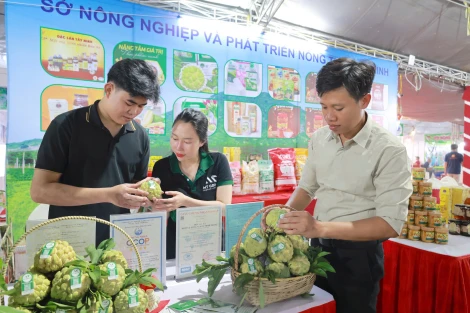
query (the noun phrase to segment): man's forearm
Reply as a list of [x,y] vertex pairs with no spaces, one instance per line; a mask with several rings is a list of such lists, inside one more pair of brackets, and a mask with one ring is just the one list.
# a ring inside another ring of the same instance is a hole
[[303,210],[309,205],[312,200],[312,199],[308,193],[303,189],[299,187],[298,186],[287,202],[286,205],[298,210],[302,211]]
[[40,203],[61,206],[76,206],[108,202],[107,195],[108,188],[84,188],[71,186],[59,183],[48,183],[32,190],[31,195],[33,201]]
[[381,217],[373,217],[352,222],[320,222],[321,232],[321,238],[357,241],[379,240],[398,236],[394,229]]

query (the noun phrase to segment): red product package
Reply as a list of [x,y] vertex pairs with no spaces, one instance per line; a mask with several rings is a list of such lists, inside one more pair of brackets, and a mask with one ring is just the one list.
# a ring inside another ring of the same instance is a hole
[[296,187],[295,164],[295,150],[292,148],[276,148],[268,150],[269,156],[272,161],[274,166],[275,191],[293,191]]

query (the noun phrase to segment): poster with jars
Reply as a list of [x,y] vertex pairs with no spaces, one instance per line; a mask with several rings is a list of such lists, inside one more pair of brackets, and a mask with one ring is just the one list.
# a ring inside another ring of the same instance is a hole
[[134,118],[134,121],[144,127],[149,135],[165,135],[165,103],[161,97],[157,103],[155,103],[150,100],[149,99],[143,110],[138,116]]
[[269,110],[268,117],[268,138],[293,138],[297,136],[299,132],[300,126],[300,108],[291,106],[274,106]]
[[218,104],[217,100],[191,97],[180,97],[175,101],[173,109],[173,120],[183,109],[190,108],[201,111],[208,119],[208,136],[212,135],[216,131],[218,123],[217,122],[217,116]]
[[143,60],[147,62],[154,67],[157,73],[158,77],[158,81],[161,86],[164,83],[166,78],[166,71],[167,49],[163,47],[148,45],[132,42],[124,41],[117,44],[114,48],[113,53],[113,57],[114,63],[126,58]]
[[386,85],[378,83],[373,83],[371,91],[371,102],[369,108],[369,109],[383,111],[387,110],[388,106],[388,98],[389,100],[388,91],[388,85]]
[[67,31],[41,27],[41,37],[40,41],[41,45],[40,52],[41,65],[46,72],[53,76],[62,78],[80,80],[104,82],[104,69],[105,65],[103,44],[97,38],[89,35],[72,32]]
[[305,111],[305,115],[306,135],[310,138],[314,132],[326,125],[326,121],[325,123],[323,116],[322,111],[321,109],[313,108],[306,108]]
[[300,75],[295,69],[291,68],[276,66],[268,65],[268,90],[271,97],[277,100],[285,100],[289,101],[300,102]]
[[262,92],[262,64],[248,61],[234,60],[230,60],[225,64],[224,91],[225,95],[231,95],[251,97],[256,97]]
[[49,126],[51,121],[56,117],[61,114],[71,110],[88,106],[98,100],[102,99],[104,92],[102,88],[94,88],[73,86],[61,85],[50,85],[43,90],[40,101],[41,103],[41,131],[46,131]]
[[218,65],[216,61],[212,56],[204,54],[186,51],[174,50],[173,57],[173,72],[175,85],[181,90],[185,91],[205,93],[213,94],[218,93]]
[[317,74],[313,72],[310,72],[306,77],[306,97],[305,102],[308,103],[320,103],[320,99],[317,92],[316,87],[316,82]]
[[261,110],[257,104],[233,101],[225,101],[224,106],[224,120],[225,122],[224,127],[227,134],[232,137],[240,137],[261,138],[262,130],[261,126],[262,124],[262,119]]

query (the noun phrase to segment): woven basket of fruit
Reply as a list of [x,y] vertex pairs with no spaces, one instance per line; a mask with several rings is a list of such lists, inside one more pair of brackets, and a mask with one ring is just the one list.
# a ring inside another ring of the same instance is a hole
[[153,267],[142,272],[142,262],[138,249],[129,235],[120,227],[110,222],[92,217],[78,216],[68,216],[49,220],[30,229],[16,242],[7,255],[6,264],[10,261],[17,245],[27,237],[45,226],[64,220],[90,220],[113,227],[127,237],[137,257],[138,270],[129,269],[128,264],[121,251],[113,249],[115,244],[113,239],[104,240],[98,247],[91,245],[86,248],[87,255],[82,257],[76,254],[72,246],[66,241],[56,240],[45,243],[35,255],[34,262],[25,274],[16,281],[12,289],[8,290],[4,279],[6,270],[0,262],[3,272],[0,282],[0,313],[10,308],[2,307],[4,295],[8,296],[8,306],[22,312],[34,313],[38,312],[45,313],[147,313],[158,306],[158,299],[153,289],[158,288],[163,290],[163,285],[151,274],[157,270]]
[[[299,235],[286,235],[277,225],[279,220],[286,213],[295,209],[284,205],[271,205],[264,208],[254,214],[245,224],[239,236],[237,244],[231,248],[229,258],[217,257],[218,264],[212,264],[205,262],[197,266],[194,272],[198,281],[205,277],[209,278],[208,290],[209,296],[211,296],[224,275],[227,268],[231,268],[231,276],[234,292],[241,296],[241,305],[246,299],[251,305],[263,307],[268,304],[292,298],[298,296],[309,296],[317,275],[326,277],[326,272],[334,272],[333,268],[324,257],[329,254],[309,245],[309,240]],[[248,229],[254,219],[262,214],[260,228]],[[243,242],[242,241],[246,232],[247,234]]]

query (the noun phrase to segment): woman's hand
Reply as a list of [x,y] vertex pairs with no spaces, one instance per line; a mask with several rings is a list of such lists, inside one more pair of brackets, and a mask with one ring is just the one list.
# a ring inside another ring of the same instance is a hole
[[183,206],[186,206],[186,202],[188,198],[187,196],[180,192],[174,191],[166,191],[165,194],[169,196],[172,196],[172,198],[166,199],[154,199],[153,203],[152,204],[152,210],[155,211],[164,211],[168,212],[173,211]]

